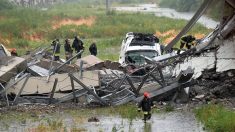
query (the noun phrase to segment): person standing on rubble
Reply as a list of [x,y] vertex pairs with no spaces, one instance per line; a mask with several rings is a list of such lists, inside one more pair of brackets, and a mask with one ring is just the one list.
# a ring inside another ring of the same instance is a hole
[[146,120],[149,120],[151,117],[151,110],[154,106],[152,101],[149,96],[149,93],[148,92],[144,92],[144,97],[142,101],[138,104],[138,112],[142,111],[141,110],[141,107],[144,114],[144,118],[143,119],[146,124]]
[[73,51],[71,47],[69,39],[66,39],[65,42],[64,47],[65,53],[66,61],[70,59],[72,56]]
[[60,43],[58,37],[57,39],[53,41],[51,45],[52,46],[53,54],[53,58],[54,56],[53,60],[55,61],[59,61],[60,59]]
[[186,35],[182,37],[181,37],[180,41],[181,45],[180,43],[180,48],[177,52],[177,54],[180,54],[181,48],[182,50],[185,45],[187,49],[191,49],[191,46],[194,46],[196,38],[194,36],[190,35]]
[[96,56],[97,54],[97,47],[95,42],[93,42],[90,46],[89,48],[90,54]]
[[[79,38],[78,36],[75,36],[72,46],[72,48],[74,48],[76,52],[77,53],[78,53],[82,50],[84,49],[83,43]],[[78,59],[81,58],[81,54],[77,56]]]

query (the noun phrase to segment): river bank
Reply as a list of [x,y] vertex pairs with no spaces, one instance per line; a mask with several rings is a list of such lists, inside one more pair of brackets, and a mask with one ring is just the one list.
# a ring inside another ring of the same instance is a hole
[[[155,4],[142,4],[138,5],[132,6],[127,6],[113,7],[114,10],[121,11],[136,12],[153,13],[156,15],[154,16],[162,17],[166,17],[174,19],[178,19],[189,20],[193,17],[194,13],[195,12],[177,12],[176,10],[167,8],[161,8],[159,7]],[[209,29],[214,29],[219,23],[206,16],[202,16],[198,21],[198,22]]]

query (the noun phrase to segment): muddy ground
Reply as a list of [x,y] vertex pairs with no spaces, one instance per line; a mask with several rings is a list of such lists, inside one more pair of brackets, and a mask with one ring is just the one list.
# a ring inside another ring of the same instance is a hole
[[[169,112],[165,112],[165,108],[169,106],[160,105],[156,108],[159,112],[153,111],[152,119],[146,122],[148,123],[144,123],[142,119],[142,113],[138,113],[141,115],[132,119],[123,117],[115,112],[115,107],[113,113],[109,113],[105,110],[99,110],[95,112],[90,109],[83,106],[79,106],[76,104],[64,104],[59,106],[51,105],[47,106],[39,105],[21,106],[17,106],[1,109],[0,131],[23,131],[75,131],[114,131],[127,131],[140,132],[163,131],[178,131],[178,132],[187,130],[188,131],[203,131],[204,128],[202,124],[196,120],[194,114],[189,110],[187,110],[186,105],[182,106],[176,110]],[[10,115],[8,117],[2,116],[2,114]],[[83,113],[86,111],[87,115]],[[134,109],[136,107],[131,107]]]

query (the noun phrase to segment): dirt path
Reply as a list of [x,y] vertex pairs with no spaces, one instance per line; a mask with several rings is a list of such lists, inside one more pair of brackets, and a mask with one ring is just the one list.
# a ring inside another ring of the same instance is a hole
[[[169,30],[165,32],[156,31],[155,34],[156,36],[161,38],[165,38],[163,42],[163,44],[167,44],[173,40],[179,32],[180,31],[173,30]],[[195,36],[196,39],[200,39],[206,36],[205,35],[205,34],[196,33],[191,35]]]
[[61,27],[61,26],[70,25],[74,25],[79,26],[81,25],[92,26],[95,21],[95,17],[87,17],[89,18],[74,19],[65,19],[58,21],[54,21],[52,25],[53,30],[54,29],[57,29]]

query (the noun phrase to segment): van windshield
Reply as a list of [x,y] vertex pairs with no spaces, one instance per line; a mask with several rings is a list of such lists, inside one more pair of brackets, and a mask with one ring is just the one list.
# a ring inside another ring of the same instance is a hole
[[128,51],[126,54],[126,60],[124,60],[128,63],[133,63],[139,65],[143,64],[145,63],[145,59],[141,56],[147,56],[145,57],[153,58],[157,56],[158,56],[158,52],[153,50],[146,50],[144,51]]

